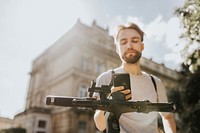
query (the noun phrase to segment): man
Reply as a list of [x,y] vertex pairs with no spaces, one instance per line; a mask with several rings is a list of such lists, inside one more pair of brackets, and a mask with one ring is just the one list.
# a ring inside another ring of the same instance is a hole
[[[132,101],[141,101],[148,100],[151,102],[159,102],[164,103],[168,102],[166,94],[164,87],[162,83],[158,78],[154,76],[154,79],[157,87],[157,91],[156,91],[151,79],[150,75],[142,71],[140,65],[140,60],[144,46],[143,39],[144,33],[135,23],[131,23],[127,25],[120,25],[115,36],[116,50],[122,62],[122,65],[114,70],[115,73],[128,73],[130,76],[131,85],[131,89],[124,90],[123,86],[117,87],[111,87],[111,93],[113,92],[120,91],[126,95],[127,101],[130,97]],[[156,112],[151,112],[148,114],[133,112],[129,113],[123,113],[120,117],[119,122],[120,128],[120,132],[125,133],[158,133],[157,121],[157,117],[158,113]],[[160,112],[163,122],[165,133],[176,133],[176,126],[174,118],[171,113],[162,113]],[[100,110],[95,111],[94,119],[95,123],[98,129],[101,131],[105,130],[106,126],[106,121],[105,112]],[[106,85],[110,84],[111,78],[111,71],[107,71],[99,76],[97,79],[97,86]],[[97,95],[93,95],[97,97]]]

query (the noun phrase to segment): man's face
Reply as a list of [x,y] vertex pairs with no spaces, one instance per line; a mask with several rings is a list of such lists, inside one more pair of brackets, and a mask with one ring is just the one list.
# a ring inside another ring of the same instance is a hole
[[137,63],[140,58],[142,54],[143,48],[144,50],[144,45],[141,41],[141,37],[139,33],[135,30],[133,29],[124,29],[119,32],[117,42],[117,52],[119,55],[122,61],[127,63],[132,64]]

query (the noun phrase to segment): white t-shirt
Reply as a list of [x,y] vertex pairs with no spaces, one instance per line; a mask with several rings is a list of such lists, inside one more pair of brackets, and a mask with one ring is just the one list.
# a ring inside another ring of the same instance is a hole
[[[157,88],[157,93],[156,92],[155,88],[151,79],[150,75],[142,71],[142,75],[134,75],[130,74],[131,90],[132,97],[131,101],[141,101],[148,100],[151,102],[156,103],[157,101],[157,94],[158,92],[158,98],[160,103],[164,103],[168,102],[166,94],[165,89],[162,83],[158,78],[154,76]],[[158,112],[151,112],[147,114],[134,112],[129,112],[131,113],[123,113],[120,117],[119,121],[120,125],[120,133],[158,133],[157,126],[157,118]],[[96,83],[97,82],[96,86],[99,87],[102,85],[107,85],[110,83],[112,74],[111,70],[101,74],[97,79]],[[121,67],[114,69],[115,73],[125,73],[125,72],[122,67]],[[99,95],[95,93],[94,95]]]

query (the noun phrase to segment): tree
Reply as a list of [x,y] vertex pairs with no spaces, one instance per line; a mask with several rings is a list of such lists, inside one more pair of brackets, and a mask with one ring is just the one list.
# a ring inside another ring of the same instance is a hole
[[200,41],[200,8],[200,0],[186,0],[186,1],[183,7],[181,7],[175,10],[175,15],[179,17],[182,23],[182,28],[183,26],[184,31],[181,36],[181,38],[187,39],[187,41],[188,41],[184,50],[183,49],[183,54],[187,55],[188,49],[192,45],[196,44],[199,45]]
[[[185,49],[184,49],[182,54],[186,57],[185,61],[182,65],[182,73],[184,77],[182,84],[182,89],[180,93],[181,95],[181,105],[179,109],[180,117],[181,121],[180,130],[181,133],[199,133],[200,131],[200,127],[198,124],[200,120],[200,45],[200,12],[200,0],[186,0],[184,6],[177,9],[176,9],[175,13],[181,20],[184,31],[182,34],[181,38],[183,38],[187,40]],[[192,46],[196,45],[195,49],[191,52],[193,54],[190,54],[189,50]]]
[[182,103],[181,108],[182,106],[181,111],[179,111],[180,114],[180,118],[182,123],[180,129],[181,129],[187,133],[196,133],[200,132],[200,128],[198,122],[199,124],[200,118],[200,50],[195,50],[187,59],[185,63],[182,64],[182,73],[185,77],[183,81],[181,95],[181,99]]

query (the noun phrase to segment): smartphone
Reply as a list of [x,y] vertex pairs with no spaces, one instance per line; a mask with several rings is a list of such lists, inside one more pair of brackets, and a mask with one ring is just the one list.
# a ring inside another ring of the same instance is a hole
[[[131,89],[130,80],[130,75],[126,73],[116,73],[114,74],[113,75],[113,83],[114,87],[123,86],[124,86],[124,89]],[[130,100],[129,98],[128,100]]]
[[126,73],[116,73],[114,74],[113,75],[113,83],[114,87],[123,86],[124,86],[124,89],[131,89],[130,84],[130,75]]

